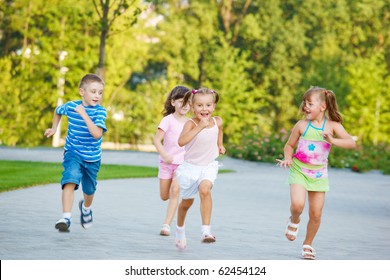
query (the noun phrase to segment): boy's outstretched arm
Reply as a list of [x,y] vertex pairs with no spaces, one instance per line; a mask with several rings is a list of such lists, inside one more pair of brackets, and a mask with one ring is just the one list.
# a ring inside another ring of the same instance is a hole
[[48,138],[52,136],[56,133],[58,125],[61,119],[62,115],[56,113],[56,111],[54,111],[53,121],[52,123],[52,127],[45,130],[44,135],[44,136]]

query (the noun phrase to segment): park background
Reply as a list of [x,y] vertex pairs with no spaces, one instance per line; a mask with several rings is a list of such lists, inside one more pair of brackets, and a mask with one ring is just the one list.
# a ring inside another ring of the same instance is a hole
[[54,141],[42,137],[45,129],[50,127],[55,107],[70,100],[79,99],[78,82],[85,73],[96,73],[104,78],[106,85],[102,105],[107,108],[107,132],[104,137],[105,143],[115,143],[111,147],[140,147],[151,143],[162,115],[163,103],[170,90],[178,84],[192,88],[209,87],[219,92],[221,97],[216,113],[224,119],[225,145],[230,156],[249,160],[269,162],[282,157],[283,148],[293,124],[301,117],[298,109],[302,94],[313,84],[335,91],[347,131],[357,139],[358,149],[350,151],[333,148],[329,163],[333,167],[350,168],[358,173],[377,168],[389,175],[390,95],[390,0],[285,0],[214,0],[180,1],[98,0],[0,0],[0,145],[26,147],[49,146],[61,146],[66,132],[66,119],[62,120],[61,131]]

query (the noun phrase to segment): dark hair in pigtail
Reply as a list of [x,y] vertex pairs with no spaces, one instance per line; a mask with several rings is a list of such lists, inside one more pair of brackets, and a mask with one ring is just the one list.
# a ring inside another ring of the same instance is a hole
[[172,106],[172,101],[183,98],[185,96],[186,92],[190,91],[189,88],[188,88],[184,86],[176,86],[176,87],[172,89],[166,100],[164,105],[164,109],[162,112],[163,115],[166,116],[175,112],[175,108],[176,107]]
[[183,99],[183,106],[188,105],[186,104],[191,103],[189,102],[193,100],[191,99],[190,101],[190,99],[192,96],[194,91],[196,91],[195,89],[191,90],[187,89],[189,90],[184,94]]
[[308,89],[305,93],[302,98],[302,102],[300,106],[300,111],[304,112],[305,101],[310,98],[313,94],[317,94],[318,98],[323,102],[325,102],[326,106],[326,111],[329,119],[336,122],[342,123],[342,116],[340,112],[339,111],[335,95],[333,91],[323,88],[316,86],[312,86],[312,87]]

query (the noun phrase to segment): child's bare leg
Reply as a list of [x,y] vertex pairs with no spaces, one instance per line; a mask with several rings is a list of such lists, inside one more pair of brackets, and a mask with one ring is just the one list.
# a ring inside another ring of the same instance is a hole
[[175,242],[176,246],[179,250],[183,250],[185,249],[187,245],[185,231],[185,226],[184,226],[187,213],[189,209],[193,203],[194,199],[182,199],[182,200],[178,208],[178,214],[176,232]]
[[170,197],[170,190],[172,182],[172,179],[160,179],[160,196],[163,201],[165,201],[169,199]]
[[[290,195],[291,203],[290,208],[291,218],[291,222],[295,224],[299,224],[300,220],[300,216],[302,213],[305,205],[306,195],[306,189],[301,185],[296,184],[292,184],[291,186],[290,184]],[[297,238],[294,236],[286,233],[286,237],[291,241],[295,240]],[[289,227],[288,228],[289,231],[297,231],[297,228]]]
[[73,183],[68,183],[63,186],[62,191],[62,209],[63,211],[62,218],[57,221],[55,225],[55,228],[59,230],[61,232],[69,232],[69,228],[71,224],[71,215],[73,204],[74,198],[75,184]]
[[193,203],[194,201],[194,199],[182,199],[181,203],[180,203],[178,208],[177,225],[180,227],[184,226],[186,216],[189,209]]
[[83,205],[87,208],[91,207],[93,201],[94,195],[88,195],[84,193],[83,196],[84,196],[84,200]]
[[200,208],[202,220],[202,225],[210,225],[211,220],[212,206],[212,201],[211,192],[212,184],[209,180],[204,180],[200,183],[199,187],[200,203]]
[[175,214],[178,207],[179,198],[180,192],[180,188],[177,179],[173,179],[172,182],[169,193],[169,199],[166,216],[164,223],[165,224],[170,225],[173,219]]
[[63,212],[66,213],[71,213],[72,211],[73,204],[74,200],[74,195],[75,187],[76,185],[72,183],[68,183],[63,187],[62,194],[62,200]]
[[201,241],[205,243],[212,243],[216,241],[215,237],[211,234],[211,225],[210,227],[212,208],[212,201],[211,192],[212,184],[209,180],[206,180],[202,181],[199,187],[199,192],[201,201],[200,206],[201,213],[202,219],[202,236]]
[[325,192],[309,192],[308,196],[309,208],[309,221],[307,226],[307,230],[306,237],[303,243],[304,245],[308,245],[312,246],[312,243],[318,230],[320,226],[321,221],[322,211],[325,201]]

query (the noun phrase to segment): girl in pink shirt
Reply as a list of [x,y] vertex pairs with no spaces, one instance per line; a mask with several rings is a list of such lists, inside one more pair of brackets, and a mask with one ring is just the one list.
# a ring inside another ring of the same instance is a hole
[[190,108],[188,104],[183,105],[183,98],[186,92],[191,91],[187,87],[181,86],[176,86],[170,93],[165,103],[163,113],[164,117],[159,124],[154,140],[154,144],[160,155],[158,179],[160,179],[160,196],[163,201],[169,200],[168,206],[165,219],[159,234],[165,236],[170,236],[170,226],[176,211],[178,205],[180,189],[177,180],[173,178],[175,172],[179,165],[183,162],[184,158],[185,148],[178,145],[178,139],[185,123],[188,119],[186,115]]
[[216,105],[219,99],[218,93],[213,90],[202,88],[187,93],[182,100],[184,105],[190,102],[194,117],[185,123],[183,130],[179,138],[178,142],[180,146],[185,146],[184,162],[179,167],[176,173],[179,183],[182,200],[179,206],[178,211],[177,225],[175,242],[178,249],[182,250],[186,248],[185,223],[186,214],[198,193],[200,197],[200,205],[202,221],[202,234],[201,241],[205,243],[212,243],[216,241],[215,237],[211,233],[210,221],[211,221],[212,204],[211,191],[218,172],[218,163],[216,159],[219,155],[226,153],[223,143],[222,118],[212,116]]

